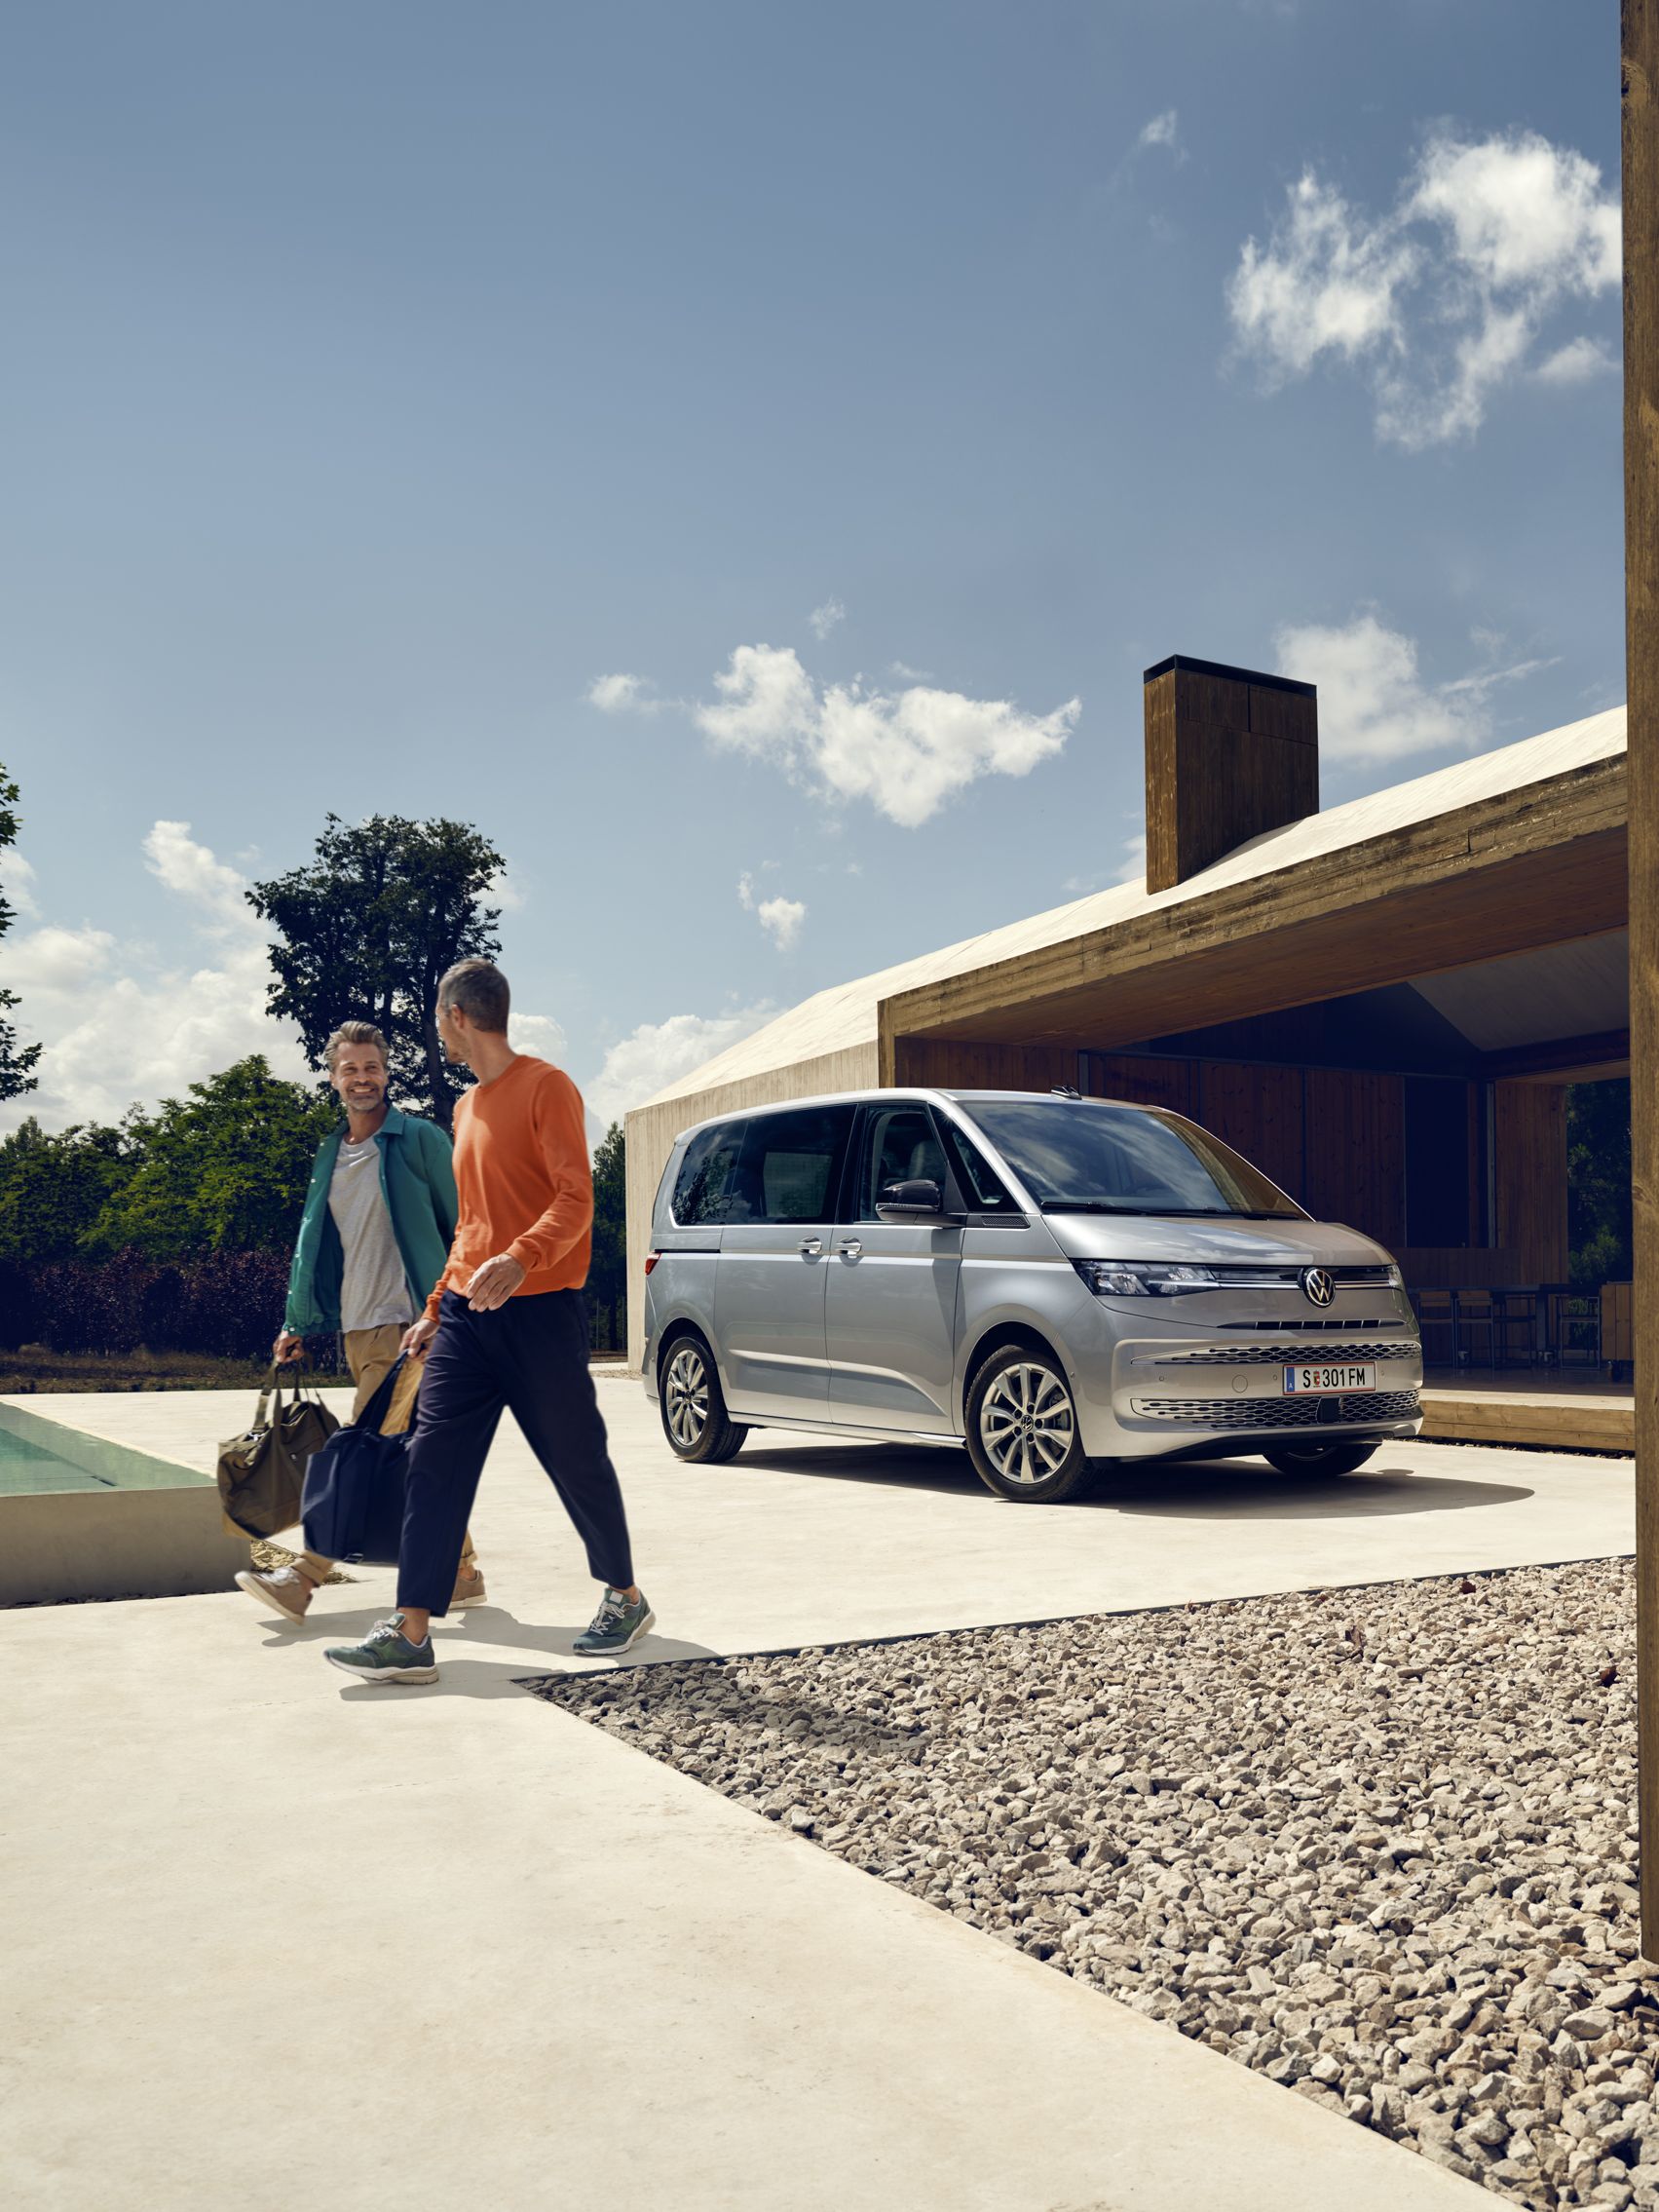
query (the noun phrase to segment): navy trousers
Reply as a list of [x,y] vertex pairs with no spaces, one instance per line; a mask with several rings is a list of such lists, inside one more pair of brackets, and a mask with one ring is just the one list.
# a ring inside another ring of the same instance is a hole
[[478,1481],[503,1410],[509,1408],[584,1543],[589,1569],[598,1580],[625,1589],[633,1581],[626,1518],[588,1365],[589,1338],[583,1293],[568,1290],[514,1297],[494,1312],[472,1312],[464,1297],[444,1291],[438,1328],[427,1355],[408,1458],[397,1590],[397,1604],[443,1616],[449,1604]]

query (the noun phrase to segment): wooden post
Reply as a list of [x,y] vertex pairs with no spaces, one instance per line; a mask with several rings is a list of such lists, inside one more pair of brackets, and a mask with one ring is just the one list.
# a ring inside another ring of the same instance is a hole
[[1633,1155],[1635,1243],[1634,1384],[1636,1412],[1637,1580],[1641,1945],[1645,1956],[1659,1960],[1659,0],[1622,0],[1622,150],[1624,248],[1625,469]]

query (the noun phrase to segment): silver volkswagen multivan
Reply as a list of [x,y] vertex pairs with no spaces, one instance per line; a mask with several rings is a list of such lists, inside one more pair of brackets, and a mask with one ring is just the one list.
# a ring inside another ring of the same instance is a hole
[[1316,1221],[1225,1144],[1175,1112],[1057,1093],[917,1089],[840,1095],[751,1110],[696,1126],[677,1139],[657,1194],[646,1285],[645,1379],[674,1451],[689,1462],[730,1459],[752,1425],[827,1431],[848,1438],[964,1444],[983,1482],[1005,1499],[1053,1503],[1079,1493],[1094,1463],[1261,1454],[1281,1470],[1338,1474],[1359,1468],[1383,1440],[1420,1429],[1421,1348],[1400,1272],[1384,1249],[1351,1229]]

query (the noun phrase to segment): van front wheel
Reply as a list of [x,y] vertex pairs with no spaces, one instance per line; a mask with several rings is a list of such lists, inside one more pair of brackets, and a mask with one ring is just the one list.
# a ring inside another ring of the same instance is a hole
[[701,1338],[687,1334],[671,1345],[660,1374],[660,1407],[664,1435],[678,1458],[692,1464],[720,1464],[734,1458],[747,1434],[747,1428],[730,1421],[714,1361]]
[[1082,1446],[1072,1393],[1064,1373],[1050,1355],[1016,1345],[993,1355],[971,1383],[966,1410],[967,1449],[979,1478],[998,1496],[1014,1502],[1058,1503],[1075,1497],[1088,1483],[1090,1468]]

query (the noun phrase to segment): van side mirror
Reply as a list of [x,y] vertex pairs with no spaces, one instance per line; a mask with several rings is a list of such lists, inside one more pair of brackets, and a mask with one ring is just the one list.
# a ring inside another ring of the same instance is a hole
[[881,1188],[876,1206],[877,1217],[886,1223],[912,1223],[942,1219],[944,1215],[944,1197],[940,1184],[933,1179],[916,1178],[892,1182]]

